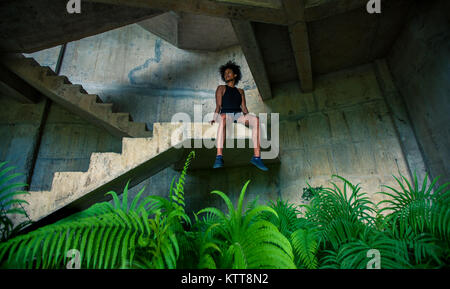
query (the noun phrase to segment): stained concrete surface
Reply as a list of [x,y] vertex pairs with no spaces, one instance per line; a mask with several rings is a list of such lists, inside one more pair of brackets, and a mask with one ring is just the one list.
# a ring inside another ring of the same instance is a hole
[[0,51],[5,52],[34,52],[52,47],[110,30],[119,27],[147,19],[160,14],[162,11],[151,9],[127,7],[82,1],[81,13],[68,14],[66,7],[68,1],[54,0],[16,0],[14,1],[0,1],[0,31],[2,32],[0,36]]
[[111,135],[107,132],[91,124],[77,116],[67,111],[58,105],[54,104],[51,107],[42,137],[42,141],[37,160],[35,169],[30,188],[31,191],[37,191],[50,190],[54,172],[71,171],[87,171],[89,165],[90,157],[92,152],[116,152],[120,153],[122,148],[122,143],[120,138]]
[[[204,114],[214,111],[214,93],[218,84],[222,84],[217,68],[231,58],[241,65],[244,78],[238,86],[245,89],[248,107],[251,112],[280,113],[280,163],[268,165],[270,172],[262,172],[252,166],[237,168],[226,168],[220,171],[208,169],[189,172],[185,184],[185,196],[188,212],[212,205],[224,208],[223,202],[209,192],[216,189],[225,192],[235,203],[246,180],[251,179],[247,192],[247,201],[259,196],[261,202],[282,198],[298,204],[303,202],[301,195],[308,182],[312,186],[327,186],[332,174],[342,175],[354,183],[360,183],[372,200],[379,201],[381,196],[374,193],[383,189],[380,185],[396,185],[392,175],[408,174],[407,164],[388,108],[385,102],[372,65],[368,64],[320,76],[316,80],[316,90],[311,93],[301,93],[298,82],[294,81],[278,84],[273,87],[273,99],[263,102],[257,90],[239,46],[216,52],[183,51],[153,35],[137,25],[131,25],[96,36],[69,43],[60,74],[67,75],[72,82],[82,84],[88,92],[98,94],[104,101],[113,102],[116,110],[130,112],[134,120],[148,123],[169,121],[174,113],[181,111],[193,116],[193,104],[202,104]],[[119,141],[101,132],[92,130],[74,116],[55,109],[49,117],[50,121],[44,135],[42,153],[38,159],[39,169],[42,173],[37,173],[32,185],[36,188],[48,186],[52,181],[43,176],[54,170],[82,171],[87,168],[86,159],[92,151],[120,151]],[[145,195],[152,194],[168,196],[170,181],[180,173],[169,167],[144,181],[129,191],[132,198],[145,184],[147,188]],[[66,155],[79,159],[72,162]]]
[[441,184],[447,181],[450,175],[450,75],[450,2],[443,0],[422,2],[414,8],[414,16],[396,42],[387,58],[388,63],[397,87],[405,102],[418,140],[423,153],[426,164],[433,178],[441,176]]
[[45,104],[44,98],[38,104],[21,104],[7,96],[0,94],[0,161],[8,161],[7,166],[17,167],[9,172],[12,173],[20,173],[24,175],[13,179],[14,181],[27,183],[32,169],[34,165],[33,161],[33,157],[37,144],[39,132],[39,127],[41,123]]

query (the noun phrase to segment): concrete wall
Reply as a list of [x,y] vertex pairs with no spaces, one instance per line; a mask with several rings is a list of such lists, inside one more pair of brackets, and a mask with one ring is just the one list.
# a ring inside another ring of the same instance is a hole
[[122,143],[120,138],[112,136],[107,132],[89,123],[78,116],[70,113],[58,105],[53,103],[50,108],[47,120],[43,131],[41,144],[30,188],[33,191],[43,191],[51,189],[54,172],[71,171],[87,171],[89,166],[91,152],[116,152],[120,153],[122,149]]
[[147,123],[148,127],[152,130],[152,123],[159,121],[169,121],[175,112],[182,111],[193,114],[193,104],[203,104],[205,113],[212,112],[216,106],[210,101],[220,80],[218,67],[229,59],[233,59],[242,64],[243,74],[247,76],[240,82],[240,87],[254,91],[255,85],[248,68],[240,51],[237,46],[220,52],[205,52],[189,50],[181,50],[147,31],[138,25],[130,25],[125,27],[68,44],[60,74],[69,76],[73,83],[80,83],[90,93],[98,94],[104,102],[114,102],[113,110],[120,112],[129,112],[135,121]]
[[[121,152],[121,139],[115,137],[62,108],[49,100],[43,99],[37,104],[20,104],[5,95],[0,95],[0,107],[9,108],[0,114],[0,160],[9,160],[10,164],[18,167],[13,171],[22,173],[26,175],[16,180],[27,182],[31,191],[50,190],[54,172],[65,171],[87,171],[91,153],[96,151]],[[55,70],[60,48],[59,46],[28,55],[35,58],[41,65],[50,67]],[[45,101],[49,101],[48,110],[45,115]],[[28,176],[34,170],[33,176]]]
[[34,156],[36,148],[38,144],[39,134],[39,129],[42,121],[45,104],[44,98],[38,104],[21,104],[6,95],[0,94],[0,105],[1,109],[0,118],[0,161],[9,161],[8,165],[17,167],[9,173],[20,173],[24,175],[15,179],[11,181],[29,183],[30,175],[34,165]]
[[[249,111],[254,112],[280,112],[280,164],[269,164],[270,172],[262,172],[252,166],[214,171],[207,169],[189,172],[185,187],[188,211],[212,205],[223,207],[223,202],[210,192],[215,189],[226,192],[235,203],[246,180],[252,179],[248,189],[248,200],[258,196],[263,201],[280,197],[296,203],[302,203],[301,194],[307,182],[313,186],[327,186],[332,174],[339,174],[362,186],[374,201],[379,201],[380,196],[373,194],[382,189],[381,184],[396,186],[392,175],[403,174],[408,177],[408,170],[394,126],[371,64],[321,76],[315,80],[315,92],[302,94],[297,82],[284,83],[273,88],[273,99],[262,102],[239,46],[235,46],[219,52],[183,51],[153,35],[137,25],[131,25],[68,44],[61,71],[74,83],[81,83],[89,93],[96,93],[106,102],[114,102],[114,111],[128,111],[135,120],[149,123],[170,121],[172,114],[181,111],[193,114],[193,104],[203,104],[203,114],[213,111],[215,104],[214,92],[218,84],[222,84],[218,70],[219,66],[231,58],[242,66],[244,78],[238,86],[245,89]],[[92,128],[88,124],[67,112],[53,107],[43,137],[43,147],[38,159],[39,171],[33,179],[33,188],[46,188],[51,181],[48,175],[53,170],[72,171],[87,170],[88,155],[94,151],[111,151],[120,152],[120,141]],[[178,172],[169,167],[141,183],[130,191],[132,196],[143,186],[147,185],[146,194],[168,195],[170,181]]]
[[445,0],[421,1],[416,7],[414,16],[405,28],[393,47],[387,59],[397,87],[406,102],[410,117],[413,124],[415,133],[423,153],[426,164],[433,178],[439,176],[443,177],[442,182],[447,181],[450,175],[450,89],[450,2]]

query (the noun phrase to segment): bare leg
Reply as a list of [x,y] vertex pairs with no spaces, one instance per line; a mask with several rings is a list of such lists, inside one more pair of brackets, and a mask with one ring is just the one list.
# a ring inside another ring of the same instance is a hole
[[246,114],[247,115],[240,116],[237,120],[237,122],[242,123],[245,125],[250,125],[252,129],[252,139],[254,146],[254,156],[259,157],[260,157],[260,130],[259,117],[254,115]]
[[217,135],[217,140],[216,144],[217,148],[217,155],[222,155],[224,145],[224,141],[226,134],[226,122],[227,118],[230,118],[224,113],[220,115],[220,120]]

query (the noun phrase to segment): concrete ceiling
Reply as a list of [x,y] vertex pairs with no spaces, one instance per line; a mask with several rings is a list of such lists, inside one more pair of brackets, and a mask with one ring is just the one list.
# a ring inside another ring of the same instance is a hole
[[205,15],[200,15],[184,12],[180,12],[176,13],[171,11],[137,23],[145,29],[158,36],[181,49],[187,49],[213,51],[221,50],[239,44],[229,19],[220,17],[216,17]]
[[[387,54],[406,21],[411,3],[407,0],[399,0],[383,3],[382,14],[368,14],[365,9],[358,9],[350,11],[307,23],[312,68],[312,72],[315,76],[370,62]],[[287,26],[262,23],[254,23],[255,34],[264,57],[264,61],[270,83],[278,83],[296,80],[298,76]]]
[[324,74],[345,68],[370,62],[378,58],[386,56],[406,21],[411,3],[409,0],[398,0],[394,1],[383,1],[382,14],[369,14],[363,9],[358,9],[319,20],[308,23],[308,29],[312,67],[312,71],[316,75]]
[[271,85],[298,79],[303,92],[313,91],[313,80],[315,76],[366,63],[385,56],[408,19],[410,8],[417,0],[398,0],[382,1],[382,14],[369,14],[366,10],[367,0],[172,0],[83,0],[82,14],[67,14],[65,6],[66,1],[54,0],[17,0],[13,2],[3,1],[0,5],[0,50],[12,52],[32,52],[89,36],[132,23],[137,23],[148,30],[182,49],[211,50],[219,50],[233,45],[240,44],[262,97],[266,99],[271,97]]
[[66,9],[67,1],[55,0],[15,0],[13,1],[0,1],[0,52],[23,52],[30,53],[62,44],[97,34],[126,25],[133,23],[161,14],[163,11],[151,8],[124,7],[99,3],[94,3],[82,1],[81,14],[69,14]]

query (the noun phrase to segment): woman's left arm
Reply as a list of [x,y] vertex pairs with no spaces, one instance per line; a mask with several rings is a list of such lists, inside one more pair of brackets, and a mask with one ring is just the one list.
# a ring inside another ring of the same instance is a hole
[[245,115],[249,113],[247,108],[246,105],[245,94],[243,89],[239,89],[240,94],[241,92],[242,100],[241,107],[244,114]]

